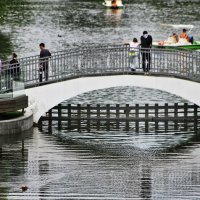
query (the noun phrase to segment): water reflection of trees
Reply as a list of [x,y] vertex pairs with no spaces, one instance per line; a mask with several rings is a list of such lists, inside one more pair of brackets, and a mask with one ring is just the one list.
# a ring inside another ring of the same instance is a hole
[[[4,25],[5,24],[9,27],[13,28],[17,27],[18,28],[24,24],[28,23],[29,20],[31,15],[30,8],[28,10],[28,2],[27,4],[26,0],[1,0],[0,3],[0,25]],[[9,34],[4,33],[4,30],[1,29],[0,32],[0,58],[3,59],[7,59],[7,56],[10,55],[13,50],[13,46],[11,43],[11,35]]]
[[4,24],[9,23],[9,25],[17,25],[17,26],[21,24],[26,23],[31,15],[29,4],[29,3],[26,2],[26,0],[1,0],[0,3],[0,24]]
[[10,37],[0,32],[0,48],[1,46],[0,51],[0,59],[4,59],[3,60],[7,59],[7,55],[11,54],[12,50],[12,45],[10,41]]

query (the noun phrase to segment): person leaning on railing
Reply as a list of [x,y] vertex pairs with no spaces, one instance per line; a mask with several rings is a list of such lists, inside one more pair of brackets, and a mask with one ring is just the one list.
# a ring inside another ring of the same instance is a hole
[[151,60],[150,48],[152,47],[152,36],[147,34],[149,33],[146,31],[144,31],[143,34],[140,39],[141,41],[141,47],[142,63],[142,67],[145,74],[148,73],[149,73]]
[[131,71],[135,71],[136,69],[139,65],[139,47],[140,43],[138,42],[137,38],[133,38],[133,41],[128,43],[124,43],[127,44],[129,44],[130,48],[130,50],[128,54],[129,55],[129,59]]

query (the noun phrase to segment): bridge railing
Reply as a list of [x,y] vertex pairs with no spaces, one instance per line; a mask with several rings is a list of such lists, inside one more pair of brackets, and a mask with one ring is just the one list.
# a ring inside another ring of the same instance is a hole
[[[59,81],[70,77],[81,76],[96,74],[102,74],[114,72],[127,72],[129,68],[129,61],[127,52],[129,51],[129,46],[121,45],[116,45],[110,46],[87,47],[68,49],[64,51],[52,53],[52,57],[49,60],[49,81]],[[23,64],[25,73],[25,81],[26,85],[34,85],[39,83],[38,72],[39,61],[39,57],[29,57],[21,60]]]
[[183,77],[199,82],[200,80],[200,52],[190,51],[167,50],[159,49],[153,49],[151,50],[152,60],[152,65],[151,63],[152,68],[151,70],[152,72],[161,73]]
[[[68,78],[78,77],[92,75],[102,75],[114,73],[131,73],[130,66],[134,64],[136,68],[136,73],[143,72],[142,67],[142,61],[141,52],[150,51],[151,59],[151,67],[150,72],[160,74],[177,76],[199,82],[200,80],[200,52],[195,51],[171,50],[159,48],[145,49],[138,48],[135,56],[138,58],[134,59],[135,63],[131,63],[133,60],[130,54],[130,45],[100,45],[98,46],[93,46],[73,48],[62,51],[52,53],[52,57],[48,59],[49,67],[48,66],[49,77],[47,82],[44,78],[43,83],[53,81],[61,81]],[[41,84],[39,81],[39,66],[40,60],[39,56],[33,56],[31,57],[21,58],[18,60],[20,64],[21,69],[24,75],[24,80],[25,86],[32,87]],[[4,72],[9,69],[9,62],[5,60],[4,65]],[[1,82],[3,79],[1,77]]]

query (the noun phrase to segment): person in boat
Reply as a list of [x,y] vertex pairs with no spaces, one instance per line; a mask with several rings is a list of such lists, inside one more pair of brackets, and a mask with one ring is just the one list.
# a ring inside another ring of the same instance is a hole
[[175,43],[178,43],[179,39],[178,35],[175,33],[173,33],[172,36],[172,38],[174,38]]
[[178,43],[179,39],[178,35],[175,33],[172,34],[172,35],[168,37],[167,41],[164,41],[165,44],[174,44]]
[[129,59],[131,71],[135,71],[139,64],[139,47],[140,43],[138,42],[137,38],[133,38],[133,41],[128,43],[130,47],[129,55]]
[[193,39],[194,41],[193,36],[189,36],[186,29],[183,29],[182,33],[180,34],[180,38],[185,39],[186,39],[186,41],[192,44],[193,44]]
[[189,42],[190,42],[190,39],[187,33],[187,30],[185,29],[184,28],[181,34],[180,33],[180,38],[185,39]]
[[141,48],[142,62],[142,66],[144,73],[149,73],[151,60],[151,54],[150,49],[152,46],[152,36],[148,34],[148,32],[147,31],[143,31],[143,35],[140,37],[141,43]]
[[112,0],[111,5],[112,3],[112,8],[117,8],[117,0]]

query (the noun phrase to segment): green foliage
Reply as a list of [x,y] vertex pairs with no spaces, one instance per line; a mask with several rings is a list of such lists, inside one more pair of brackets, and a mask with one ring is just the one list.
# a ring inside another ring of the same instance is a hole
[[7,120],[16,118],[20,117],[24,115],[23,112],[17,111],[15,112],[1,113],[0,116],[0,120]]
[[8,58],[6,57],[12,53],[12,45],[10,41],[10,38],[9,37],[5,35],[0,32],[0,59],[5,60]]
[[[29,15],[28,11],[26,16],[24,13],[26,9],[24,9],[25,5],[27,4],[25,0],[0,0],[0,26],[8,23],[9,24],[13,27],[17,25],[18,27],[22,24],[27,22],[27,15]],[[7,57],[11,54],[13,50],[13,46],[11,43],[10,39],[11,35],[7,34],[6,35],[2,29],[0,29],[0,59],[5,60],[7,60]]]

